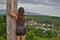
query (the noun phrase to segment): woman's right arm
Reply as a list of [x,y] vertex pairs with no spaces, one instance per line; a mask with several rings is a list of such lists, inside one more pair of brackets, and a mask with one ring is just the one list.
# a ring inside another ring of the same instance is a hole
[[7,7],[9,7],[7,9],[8,13],[12,18],[16,19],[17,17],[17,15],[11,11],[11,3],[8,3]]

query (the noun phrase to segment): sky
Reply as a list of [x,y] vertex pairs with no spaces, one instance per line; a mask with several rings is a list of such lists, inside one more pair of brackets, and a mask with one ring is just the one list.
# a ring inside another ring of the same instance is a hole
[[[60,0],[18,0],[18,9],[20,7],[24,7],[25,11],[37,13],[45,15],[56,16],[60,17]],[[0,11],[2,9],[6,9],[6,0],[0,0]]]

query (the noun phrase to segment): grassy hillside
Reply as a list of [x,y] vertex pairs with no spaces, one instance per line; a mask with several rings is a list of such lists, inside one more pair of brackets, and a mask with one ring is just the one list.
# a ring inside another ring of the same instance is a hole
[[[38,16],[34,15],[36,16],[32,15],[34,16],[28,15],[30,16],[26,16],[26,23],[27,33],[26,31],[27,39],[25,40],[58,40],[59,36],[58,35],[60,31],[60,18],[58,17],[45,16]],[[0,40],[6,40],[6,15],[4,14],[0,14]],[[29,23],[32,19],[37,22],[37,25],[30,25],[30,23]],[[49,25],[53,25],[54,23],[54,26],[47,26]],[[43,26],[43,24],[46,24],[46,26]],[[51,30],[46,30],[49,29]],[[39,25],[38,26],[38,24],[39,24]],[[41,25],[40,26],[40,24],[41,24]],[[46,29],[43,29],[44,28]]]
[[0,15],[0,40],[5,40],[6,38],[6,21],[5,18],[6,20],[6,15],[4,14],[5,15],[1,14]]
[[[58,33],[59,35],[60,29],[60,18],[58,17],[45,16],[35,16],[37,15],[33,16],[35,15],[31,16],[32,15],[28,16],[27,16],[26,20],[27,26],[26,25],[27,29],[27,40],[58,40],[59,38]],[[28,25],[30,24],[28,22],[31,20],[33,20],[37,22],[37,23],[37,25]],[[46,24],[46,26],[44,26],[38,25],[39,24],[43,24],[41,25]],[[48,25],[55,25],[53,26],[47,26]],[[49,29],[51,30],[46,30]],[[46,29],[43,29],[44,28]]]

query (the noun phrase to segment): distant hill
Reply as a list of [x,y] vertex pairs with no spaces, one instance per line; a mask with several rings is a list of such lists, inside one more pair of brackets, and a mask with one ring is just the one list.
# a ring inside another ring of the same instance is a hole
[[25,12],[25,15],[43,15],[41,14],[30,12]]
[[0,14],[5,14],[6,12],[6,10],[5,9],[1,9],[0,12]]
[[[25,15],[43,15],[41,14],[30,12],[26,12],[25,10]],[[0,9],[0,14],[5,14],[6,12],[5,8],[4,10],[3,8],[1,11]]]
[[[37,13],[31,12],[29,12],[25,11],[25,15],[34,15],[45,16],[49,16],[51,15],[45,15]],[[1,11],[0,9],[0,14],[6,14],[6,12],[7,14],[6,9],[2,9]],[[51,16],[53,17],[58,17],[56,16]]]

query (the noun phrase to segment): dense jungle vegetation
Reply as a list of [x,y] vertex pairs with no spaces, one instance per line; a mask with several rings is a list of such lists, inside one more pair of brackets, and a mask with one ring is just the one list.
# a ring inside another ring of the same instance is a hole
[[[52,17],[52,16],[37,16],[37,15],[26,15],[26,28],[27,28],[27,32],[26,33],[27,36],[26,36],[27,37],[26,40],[58,40],[59,37],[59,33],[60,33],[60,17]],[[0,40],[6,40],[6,14],[0,14]],[[37,24],[39,24],[39,25],[29,25],[29,21],[31,21],[32,19],[35,21],[36,21]],[[43,24],[46,24],[46,26],[43,26]],[[54,25],[54,26],[48,26],[48,25]],[[45,29],[43,29],[44,27]],[[49,29],[48,31],[47,29]],[[41,25],[40,24],[41,24]]]

